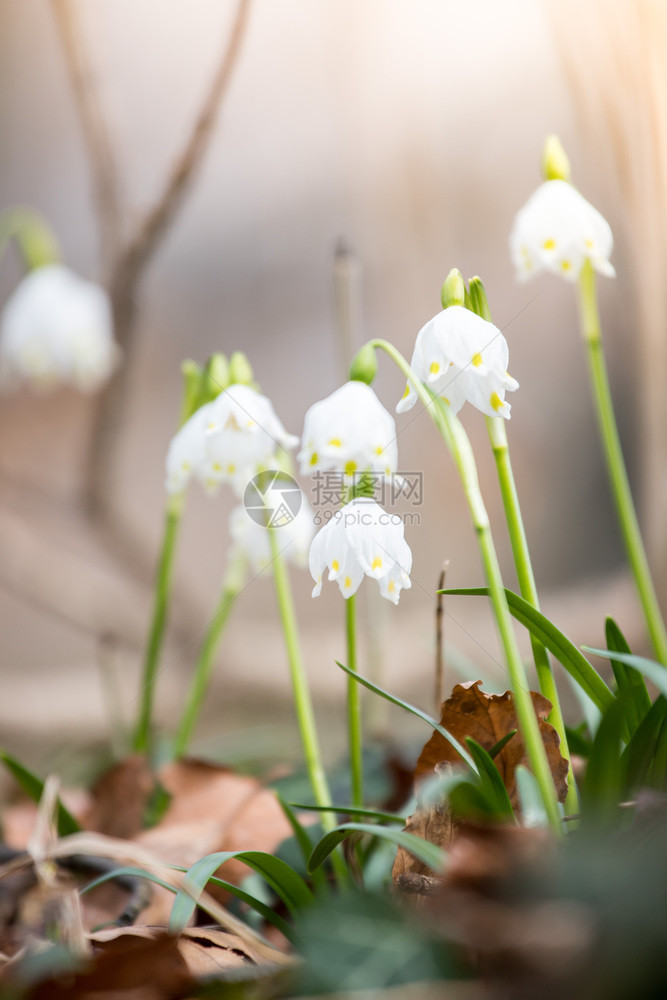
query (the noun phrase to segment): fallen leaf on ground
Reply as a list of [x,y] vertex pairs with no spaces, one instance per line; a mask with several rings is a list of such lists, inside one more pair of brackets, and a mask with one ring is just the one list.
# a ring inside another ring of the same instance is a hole
[[[451,696],[442,704],[440,724],[465,747],[465,737],[473,737],[487,752],[506,735],[519,727],[512,694],[508,691],[501,695],[488,694],[480,689],[482,681],[455,684]],[[553,776],[559,801],[564,801],[567,794],[567,761],[560,755],[560,740],[555,730],[546,720],[553,706],[541,693],[530,692]],[[516,783],[516,767],[528,763],[521,735],[518,730],[494,759],[509,795],[513,808],[517,809],[519,804]],[[434,732],[419,756],[415,772],[415,782],[432,776],[435,765],[442,762],[460,764],[460,758],[452,746],[439,732]]]

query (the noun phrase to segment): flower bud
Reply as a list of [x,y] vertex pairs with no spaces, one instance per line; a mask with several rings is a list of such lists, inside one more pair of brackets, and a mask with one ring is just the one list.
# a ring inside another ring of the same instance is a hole
[[441,300],[443,309],[453,306],[464,306],[466,289],[462,276],[459,270],[455,268],[450,271],[441,288]]
[[182,362],[181,369],[183,379],[182,392],[181,417],[180,424],[184,424],[195,411],[197,410],[202,372],[200,365],[192,359],[187,359]]
[[377,373],[378,367],[376,350],[371,343],[366,343],[357,353],[353,359],[350,366],[349,377],[350,381],[359,381],[371,385]]
[[229,379],[232,384],[252,385],[254,382],[254,376],[252,368],[245,354],[239,351],[232,353],[229,364]]
[[216,399],[221,392],[230,385],[229,366],[226,357],[217,351],[208,360],[204,369],[200,373],[200,381],[197,407],[200,407]]
[[541,164],[542,173],[545,180],[562,180],[570,183],[571,177],[570,162],[559,138],[555,135],[549,135],[545,141],[542,153]]
[[480,278],[476,276],[469,279],[470,309],[484,320],[491,322],[491,315],[484,286]]

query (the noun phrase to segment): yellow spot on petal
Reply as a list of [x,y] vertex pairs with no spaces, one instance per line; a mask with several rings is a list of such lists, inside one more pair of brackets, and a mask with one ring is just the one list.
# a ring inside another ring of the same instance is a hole
[[207,426],[207,430],[212,430],[216,429],[216,425],[217,426],[214,422],[210,422]]
[[390,581],[388,585],[388,593],[392,593],[396,590],[394,581]]
[[556,246],[556,242],[554,238],[549,238],[543,241],[543,249],[548,250],[554,250]]
[[338,438],[333,438],[328,441],[329,445],[340,448],[342,444],[341,440]]
[[313,452],[313,453],[310,459],[310,465],[313,466],[317,464],[318,460],[318,456],[317,452]]
[[213,471],[217,472],[221,472],[222,470],[222,465],[218,462],[214,462],[213,464],[212,462],[212,467]]
[[344,584],[344,588],[346,589],[350,589],[352,584],[351,578],[349,576],[345,578]]
[[594,240],[588,237],[585,241],[585,246],[589,249],[593,249],[595,244],[594,245]]
[[562,271],[566,272],[570,271],[572,267],[572,262],[566,259],[561,262],[560,266]]
[[384,449],[382,446],[377,446],[375,450],[376,455],[381,455]]
[[181,466],[182,472],[186,472],[190,471],[190,463],[186,461],[184,461]]
[[382,567],[382,559],[379,557],[375,557],[372,564],[372,570],[381,569]]
[[443,396],[443,397],[440,398],[448,405],[451,405],[449,399]]
[[438,373],[440,370],[440,366],[438,362],[435,361],[431,363],[430,368],[430,373],[434,375]]
[[356,472],[357,468],[357,464],[352,461],[348,461],[345,466],[344,470],[346,475],[351,476]]
[[473,366],[478,367],[482,364],[482,357],[481,353],[477,352],[472,355],[471,362]]
[[228,474],[233,475],[236,470],[236,466],[233,464],[229,464],[227,468],[227,470]]
[[407,398],[410,392],[410,388],[409,384],[406,383],[406,385],[402,398],[403,399]]
[[335,558],[332,562],[331,567],[334,572],[337,572],[339,569],[339,563]]
[[506,405],[495,390],[490,397],[490,401],[491,405],[494,410],[498,411]]

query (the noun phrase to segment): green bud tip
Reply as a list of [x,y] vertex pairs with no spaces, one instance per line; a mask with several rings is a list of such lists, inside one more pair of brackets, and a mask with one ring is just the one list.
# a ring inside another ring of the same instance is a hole
[[187,358],[181,363],[181,369],[183,380],[180,424],[184,423],[195,411],[198,407],[199,403],[200,387],[202,375],[202,370],[200,365],[192,359]]
[[469,279],[470,301],[470,309],[485,320],[491,322],[491,315],[484,286],[480,278],[476,276]]
[[570,163],[568,157],[558,136],[554,135],[549,135],[545,141],[542,153],[541,164],[542,173],[545,180],[563,180],[570,183],[571,177]]
[[217,352],[210,356],[205,369],[205,375],[209,388],[209,394],[214,398],[230,384],[230,366],[224,354]]
[[464,307],[466,290],[464,281],[459,270],[454,267],[449,273],[441,288],[441,300],[443,309],[456,305]]
[[376,350],[371,343],[366,343],[357,353],[354,357],[350,366],[349,375],[350,380],[360,381],[370,385],[373,381],[377,373],[378,365]]
[[237,383],[247,385],[251,385],[254,381],[254,376],[252,368],[246,356],[243,352],[234,352],[231,356],[229,364],[229,379],[232,384]]

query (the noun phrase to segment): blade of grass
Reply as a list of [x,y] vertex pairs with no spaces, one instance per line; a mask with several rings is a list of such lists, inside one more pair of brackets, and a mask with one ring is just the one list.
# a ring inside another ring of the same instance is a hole
[[[30,771],[15,758],[6,751],[0,749],[0,759],[14,778],[26,795],[36,803],[40,801],[44,788],[44,781]],[[59,836],[65,836],[81,831],[81,826],[58,798],[57,827]]]
[[[477,768],[471,756],[459,742],[443,727],[425,712],[405,701],[389,693],[358,673],[353,673],[356,680],[368,689],[382,697],[386,700],[420,718],[428,724],[445,738],[474,773],[477,774]],[[338,667],[343,670],[346,674],[351,675],[352,671],[338,661],[336,661]]]
[[[543,644],[550,651],[593,701],[600,710],[603,711],[613,703],[614,695],[580,650],[544,615],[518,595],[507,589],[505,591],[511,615]],[[489,596],[488,588],[445,589],[443,593],[450,595],[477,596]]]
[[308,867],[309,871],[314,871],[343,840],[355,833],[362,833],[381,838],[402,847],[433,870],[439,870],[443,868],[446,858],[445,852],[433,844],[413,834],[371,824],[347,823],[336,828],[322,838],[315,848],[311,856]]

